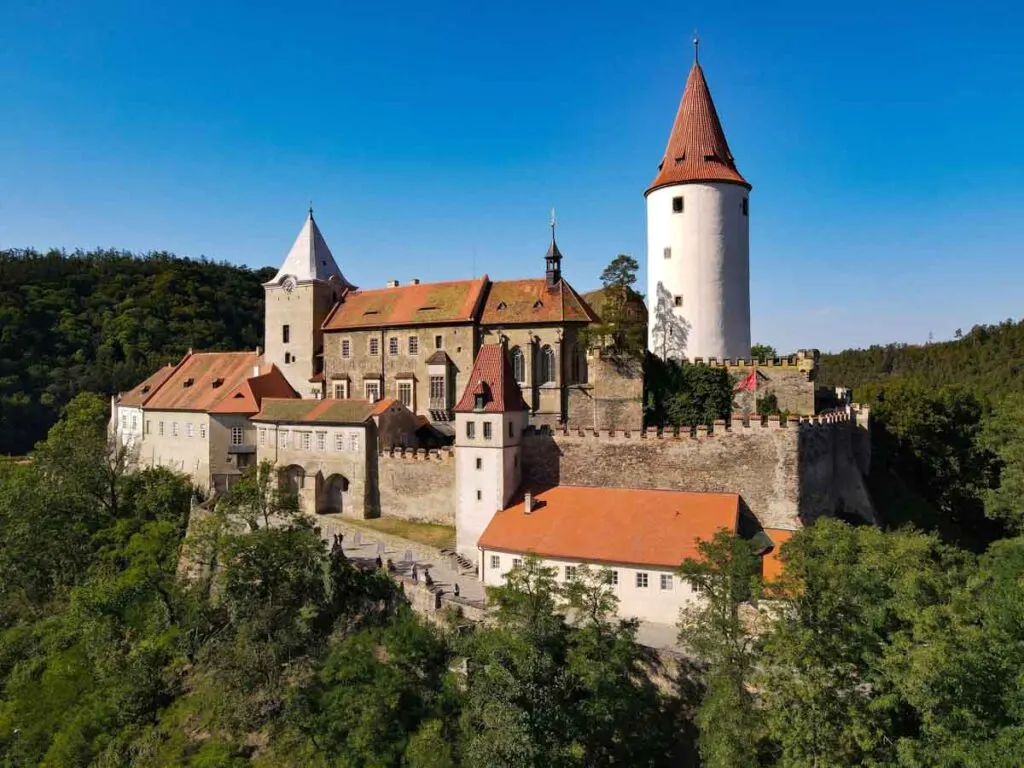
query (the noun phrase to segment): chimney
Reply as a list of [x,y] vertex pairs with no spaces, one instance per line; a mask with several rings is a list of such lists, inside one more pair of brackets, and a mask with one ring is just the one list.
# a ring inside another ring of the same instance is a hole
[[257,357],[261,356],[263,351],[261,346],[257,345],[255,349],[255,353]]
[[399,285],[399,281],[394,279],[391,279],[387,281],[386,287],[389,288],[397,288]]
[[533,502],[532,493],[526,492],[524,495],[524,513],[528,515],[533,513]]
[[420,283],[420,279],[418,278],[414,278],[410,280],[410,284],[413,285],[419,285]]

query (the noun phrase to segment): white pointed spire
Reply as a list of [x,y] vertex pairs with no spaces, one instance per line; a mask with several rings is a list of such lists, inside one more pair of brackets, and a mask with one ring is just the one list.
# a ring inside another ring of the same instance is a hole
[[352,286],[344,277],[333,256],[314,219],[312,207],[303,226],[280,269],[271,282],[275,284],[290,276],[297,282],[317,280],[325,282],[333,278],[345,285]]

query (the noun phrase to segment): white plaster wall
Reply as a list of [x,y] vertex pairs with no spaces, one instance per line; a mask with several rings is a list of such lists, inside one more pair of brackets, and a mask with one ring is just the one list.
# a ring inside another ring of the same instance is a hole
[[122,445],[139,447],[142,443],[144,424],[142,408],[115,406],[112,420],[114,427]]
[[[457,413],[455,423],[456,433],[455,450],[456,472],[456,549],[467,558],[474,559],[477,553],[477,541],[497,511],[503,509],[518,487],[522,469],[521,437],[528,419],[527,412],[474,414]],[[475,438],[469,439],[466,435],[466,424],[471,421],[475,423]],[[483,439],[483,423],[491,423],[492,435],[490,440]],[[512,436],[508,433],[509,422],[513,425]],[[477,470],[476,459],[480,459],[481,467]]]
[[[145,466],[163,466],[190,475],[197,486],[208,490],[211,484],[211,440],[209,415],[204,412],[174,411],[156,411],[146,410],[142,413],[144,434],[140,445],[139,460]],[[179,434],[173,435],[173,426],[176,422]],[[162,421],[165,427],[161,436],[159,426]],[[192,424],[192,436],[188,432],[188,424]]]
[[[647,195],[649,336],[648,345],[652,353],[669,357],[733,359],[750,357],[749,250],[749,217],[743,214],[743,202],[750,192],[742,185],[726,183],[689,183],[660,188]],[[676,296],[683,296],[682,308],[671,307],[673,314],[685,322],[686,347],[668,348],[658,336],[657,302],[666,291],[670,302]],[[680,195],[685,200],[683,213],[673,213],[672,200]],[[664,258],[664,250],[671,247],[671,258]]]
[[[618,613],[621,618],[631,618],[663,624],[674,624],[678,621],[680,608],[700,598],[677,574],[674,568],[660,568],[617,563],[588,563],[593,570],[600,570],[606,567],[618,573],[618,584],[612,587],[619,600]],[[481,561],[483,581],[486,586],[497,586],[504,583],[505,576],[513,567],[513,559],[526,557],[521,553],[512,553],[489,550],[483,550]],[[565,566],[582,566],[582,561],[552,558],[544,558],[540,561],[544,566],[557,568],[556,580],[560,583],[565,583]],[[645,588],[636,587],[636,573],[647,573],[649,585]],[[660,577],[664,573],[672,578],[672,590],[661,590]],[[492,555],[499,558],[499,569],[491,568]]]

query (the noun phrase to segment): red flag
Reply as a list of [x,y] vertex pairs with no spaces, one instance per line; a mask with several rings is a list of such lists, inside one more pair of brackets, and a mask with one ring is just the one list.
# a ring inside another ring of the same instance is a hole
[[734,392],[739,391],[744,391],[755,392],[757,388],[757,370],[754,369],[743,379],[735,385]]

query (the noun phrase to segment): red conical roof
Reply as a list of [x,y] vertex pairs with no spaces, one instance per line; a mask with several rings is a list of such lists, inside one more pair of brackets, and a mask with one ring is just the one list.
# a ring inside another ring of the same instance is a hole
[[714,181],[738,183],[750,188],[749,184],[738,171],[727,142],[701,67],[695,62],[690,72],[659,171],[647,192],[666,185],[689,182]]

